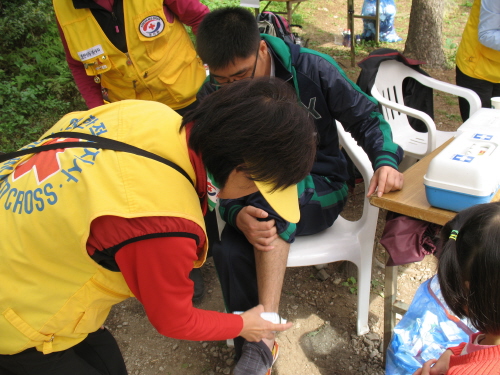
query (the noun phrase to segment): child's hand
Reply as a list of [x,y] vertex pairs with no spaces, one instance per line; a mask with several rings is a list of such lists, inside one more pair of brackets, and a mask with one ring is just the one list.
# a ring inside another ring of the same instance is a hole
[[425,362],[422,368],[415,371],[413,375],[444,375],[448,371],[450,358],[452,354],[451,350],[447,350],[440,356],[439,360],[433,359]]

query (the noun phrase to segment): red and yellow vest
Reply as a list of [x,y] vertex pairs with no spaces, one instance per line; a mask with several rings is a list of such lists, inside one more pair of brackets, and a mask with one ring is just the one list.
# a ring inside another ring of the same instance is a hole
[[205,70],[182,23],[175,17],[173,23],[168,23],[163,10],[163,0],[124,1],[124,19],[126,40],[128,48],[127,54],[120,51],[110,42],[89,9],[75,9],[71,0],[53,0],[54,9],[68,45],[72,58],[83,63],[88,75],[99,77],[102,87],[111,102],[127,99],[136,99],[157,101],[167,105],[174,109],[181,109],[195,101],[196,95],[205,78]]
[[[0,246],[0,354],[15,354],[33,346],[44,353],[64,350],[77,344],[103,324],[112,306],[132,295],[120,272],[112,272],[100,266],[89,257],[85,248],[92,220],[105,214],[129,218],[151,216],[165,216],[185,218],[204,228],[204,222],[198,194],[187,178],[169,166],[154,160],[125,152],[91,148],[68,148],[19,157],[0,164],[0,226],[2,233]],[[196,175],[189,158],[185,131],[179,131],[181,117],[162,103],[126,100],[82,112],[69,113],[53,126],[44,136],[60,131],[84,132],[121,141],[160,155],[182,167],[196,184]],[[200,267],[206,259],[206,249],[193,266]],[[38,141],[26,147],[38,145],[48,141]]]
[[494,83],[500,83],[500,51],[495,50],[485,46],[479,42],[478,31],[481,1],[475,0],[473,5],[466,25],[463,34],[462,39],[457,52],[456,59],[456,64],[463,73],[473,78],[484,80]]

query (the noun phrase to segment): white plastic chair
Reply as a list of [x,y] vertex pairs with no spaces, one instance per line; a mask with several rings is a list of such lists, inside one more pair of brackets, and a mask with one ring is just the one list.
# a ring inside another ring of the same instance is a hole
[[[389,122],[393,135],[393,140],[402,147],[405,153],[405,157],[399,169],[403,170],[435,149],[454,136],[456,132],[447,132],[437,130],[434,122],[428,114],[404,105],[402,86],[405,78],[410,77],[431,88],[465,98],[469,102],[471,115],[481,107],[481,102],[478,96],[474,91],[428,77],[416,71],[402,63],[394,60],[381,62],[370,94],[382,104],[384,118]],[[407,115],[422,120],[428,129],[427,133],[417,132],[410,126]]]
[[[368,319],[370,295],[371,272],[374,242],[379,209],[371,205],[365,195],[363,202],[363,213],[359,220],[352,222],[339,216],[333,226],[320,233],[309,236],[298,236],[291,246],[287,264],[288,267],[316,265],[345,260],[353,262],[358,267],[358,283],[357,334],[362,335],[369,332]],[[337,123],[340,144],[344,147],[363,177],[366,192],[373,173],[371,163],[365,153],[356,143],[349,133],[345,132],[341,125]],[[220,232],[224,224],[217,212],[218,223]]]

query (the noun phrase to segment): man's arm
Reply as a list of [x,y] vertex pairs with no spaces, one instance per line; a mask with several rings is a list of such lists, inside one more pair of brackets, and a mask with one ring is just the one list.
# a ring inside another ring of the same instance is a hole
[[392,191],[401,190],[403,186],[404,181],[403,174],[391,167],[383,166],[376,170],[370,181],[369,189],[366,194],[368,197],[377,191],[377,196],[380,197],[385,193]]
[[397,169],[403,155],[402,149],[393,142],[390,126],[378,110],[378,104],[376,100],[366,94],[346,76],[333,59],[327,57],[318,59],[318,73],[320,77],[322,89],[332,117],[339,121],[346,130],[351,133],[353,137],[369,156],[375,172],[370,184],[369,195],[377,190],[378,194],[401,189],[403,184],[402,174]]
[[149,319],[158,332],[166,336],[179,339],[200,340],[222,340],[237,336],[243,327],[242,317],[194,308],[192,304],[192,298],[194,287],[193,283],[189,278],[189,274],[196,259],[196,244],[194,239],[183,237],[166,237],[144,240],[130,244],[122,248],[116,255],[116,260],[125,279],[131,290],[144,307]]
[[168,7],[179,19],[183,23],[188,26],[191,26],[193,33],[196,34],[199,25],[203,19],[205,15],[209,13],[209,9],[204,5],[197,0],[164,0],[164,5]]
[[[263,306],[258,306],[246,312],[240,316],[198,309],[192,307],[193,283],[188,277],[194,263],[204,245],[204,232],[199,226],[186,219],[163,217],[149,217],[130,219],[111,216],[104,216],[94,220],[87,245],[87,249],[92,257],[93,252],[112,247],[132,238],[138,239],[122,248],[115,254],[115,260],[130,289],[144,306],[149,319],[159,332],[169,337],[193,340],[223,340],[241,335],[251,341],[258,341],[270,335],[272,331],[283,331],[292,325],[276,325],[261,319],[260,313],[264,311]],[[179,235],[175,237],[160,237],[152,239],[141,239],[142,236],[153,233],[158,235],[172,233],[170,232],[189,233],[190,237]]]
[[127,283],[136,297],[143,305],[150,321],[158,332],[168,337],[190,340],[207,341],[223,340],[240,336],[244,337],[249,341],[259,341],[264,338],[272,337],[274,331],[282,331],[291,327],[291,323],[283,324],[273,324],[262,319],[259,315],[265,311],[262,305],[257,306],[240,315],[235,315],[199,309],[192,307],[193,283],[189,278],[189,273],[196,256],[194,240],[181,237],[162,238],[150,239],[130,244],[121,249],[117,256],[117,261]]

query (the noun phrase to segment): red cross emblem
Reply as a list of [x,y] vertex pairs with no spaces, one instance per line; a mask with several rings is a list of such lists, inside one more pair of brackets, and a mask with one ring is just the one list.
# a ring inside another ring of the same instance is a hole
[[[43,181],[52,176],[61,170],[61,167],[58,155],[59,153],[63,153],[66,149],[62,148],[53,150],[45,151],[35,154],[27,160],[16,167],[12,176],[13,181],[14,181],[28,173],[33,169],[38,184],[42,183]],[[51,144],[61,142],[76,142],[80,140],[76,138],[69,138],[64,140],[58,139],[52,140],[44,144]]]

